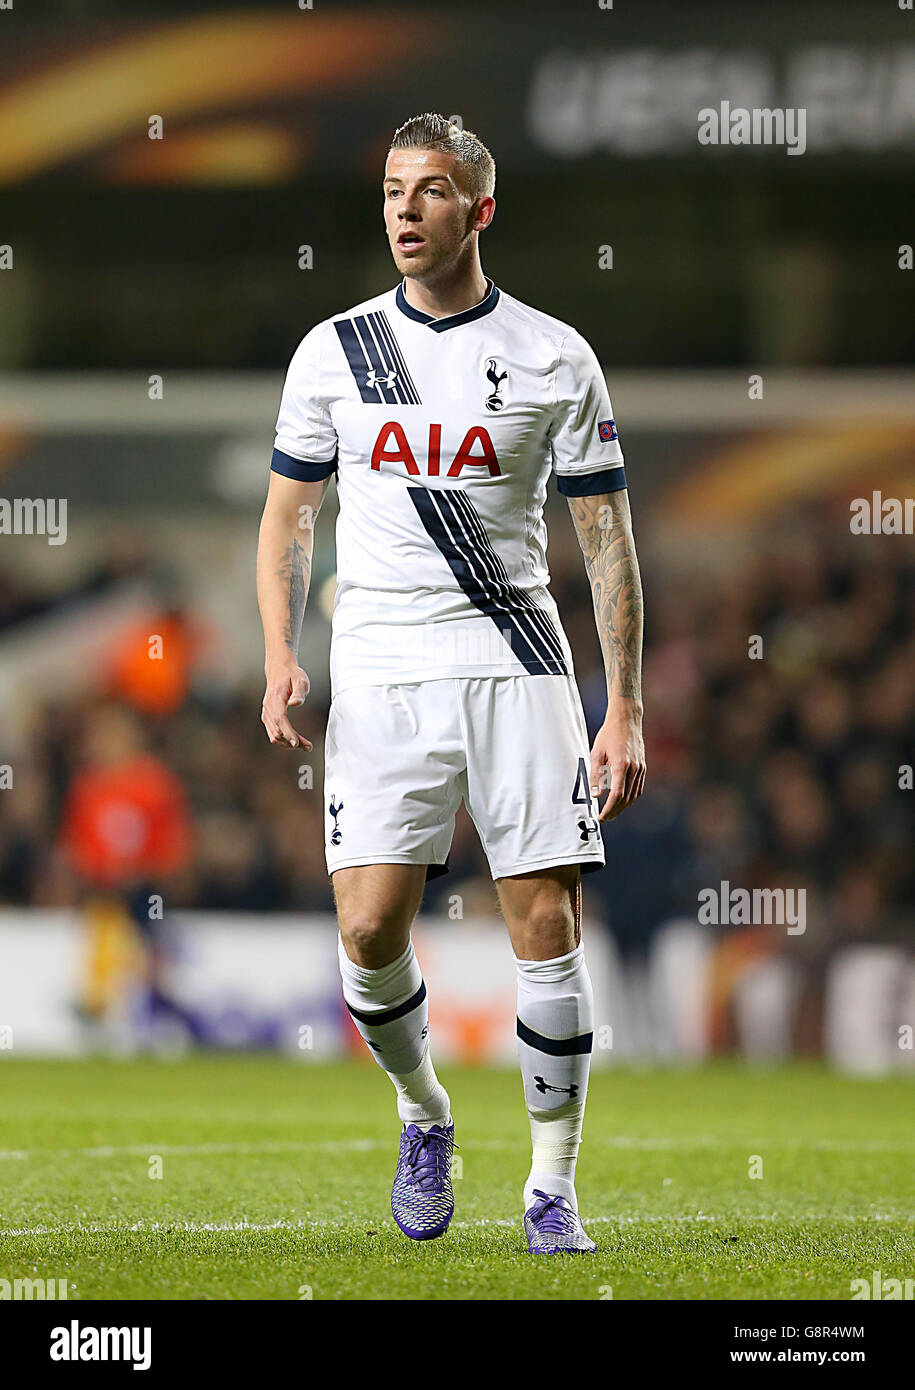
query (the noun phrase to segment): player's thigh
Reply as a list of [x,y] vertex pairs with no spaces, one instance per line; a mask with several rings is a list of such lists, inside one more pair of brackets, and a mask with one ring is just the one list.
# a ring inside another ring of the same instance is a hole
[[419,907],[425,885],[426,865],[379,863],[338,869],[331,875],[341,935],[347,955],[356,963],[368,969],[378,969],[396,959],[406,948],[412,924]]
[[533,874],[537,871],[584,865],[589,869],[603,867],[604,854],[595,802],[590,793],[588,735],[575,680],[565,676],[533,675],[527,676],[466,680],[461,687],[467,733],[467,805],[481,838],[494,880]]
[[464,784],[465,757],[457,699],[451,681],[355,688],[337,695],[331,705],[325,739],[324,799],[325,803],[325,849],[329,874],[345,868],[386,864],[441,865],[446,859]]
[[496,879],[495,885],[515,956],[525,960],[550,960],[574,950],[580,939],[580,868],[576,863]]

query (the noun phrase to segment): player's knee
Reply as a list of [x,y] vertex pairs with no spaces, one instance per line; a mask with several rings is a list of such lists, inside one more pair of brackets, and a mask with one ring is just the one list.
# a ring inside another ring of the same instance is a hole
[[362,910],[340,920],[340,930],[348,956],[366,969],[378,969],[396,959],[406,948],[409,930],[398,920],[378,911]]
[[[521,958],[536,959],[547,959],[566,954],[575,948],[575,919],[571,904],[551,897],[534,900],[515,934],[521,935],[524,948],[520,954]],[[529,950],[531,955],[524,955]]]

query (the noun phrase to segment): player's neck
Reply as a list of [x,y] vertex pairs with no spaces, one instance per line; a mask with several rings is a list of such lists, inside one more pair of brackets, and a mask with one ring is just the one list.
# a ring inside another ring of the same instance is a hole
[[480,264],[478,260],[458,270],[452,275],[445,279],[422,283],[413,278],[405,278],[404,292],[408,305],[435,318],[447,317],[475,307],[486,297],[488,285]]

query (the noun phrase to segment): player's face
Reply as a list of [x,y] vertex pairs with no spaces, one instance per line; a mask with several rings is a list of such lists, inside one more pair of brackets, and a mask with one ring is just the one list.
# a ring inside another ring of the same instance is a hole
[[435,150],[406,149],[392,151],[387,160],[384,183],[384,205],[385,225],[392,254],[398,270],[402,275],[422,280],[435,277],[457,262],[470,249],[475,222],[473,201],[456,180],[456,161],[452,155]]

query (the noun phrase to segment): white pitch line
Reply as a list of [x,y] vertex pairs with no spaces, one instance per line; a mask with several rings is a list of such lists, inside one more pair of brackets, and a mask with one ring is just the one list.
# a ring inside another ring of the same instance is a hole
[[35,1157],[71,1157],[78,1156],[104,1158],[120,1156],[138,1156],[147,1157],[152,1154],[193,1155],[248,1154],[313,1150],[325,1152],[352,1151],[370,1151],[391,1146],[379,1140],[355,1139],[342,1141],[278,1141],[217,1143],[194,1145],[174,1145],[151,1142],[145,1145],[111,1146],[98,1146],[79,1148],[37,1148],[29,1150],[0,1150],[0,1160],[29,1160]]
[[[0,1149],[0,1161],[28,1161],[35,1158],[78,1157],[108,1158],[120,1156],[148,1157],[152,1154],[187,1156],[201,1155],[262,1154],[304,1151],[327,1152],[367,1152],[390,1149],[392,1140],[352,1139],[346,1140],[251,1141],[182,1145],[156,1143],[75,1148]],[[611,1139],[590,1144],[589,1153],[605,1149],[633,1149],[658,1152],[712,1148],[744,1150],[756,1148],[818,1150],[846,1152],[890,1152],[915,1150],[915,1142],[903,1140],[766,1140],[758,1138],[750,1140],[720,1139],[713,1136],[690,1138],[644,1138],[632,1136],[616,1136]],[[504,1150],[524,1147],[524,1140],[467,1140],[461,1147],[467,1152],[475,1150]]]
[[[167,1222],[142,1220],[129,1224],[113,1222],[49,1225],[0,1229],[0,1237],[47,1236],[125,1233],[145,1233],[190,1234],[286,1231],[290,1232],[329,1229],[356,1231],[366,1223],[362,1221],[345,1222],[321,1219],[291,1221],[282,1218],[272,1222],[197,1222],[183,1221]],[[786,1225],[831,1221],[844,1224],[880,1222],[912,1222],[915,1218],[912,1214],[898,1215],[891,1213],[846,1214],[836,1215],[819,1212],[799,1216],[789,1213],[728,1214],[720,1215],[699,1212],[694,1214],[627,1214],[587,1216],[585,1224],[619,1226],[666,1223],[685,1224],[780,1223]],[[515,1228],[521,1225],[520,1217],[516,1220],[504,1218],[484,1218],[473,1221],[452,1221],[452,1228],[481,1229],[490,1227]]]

